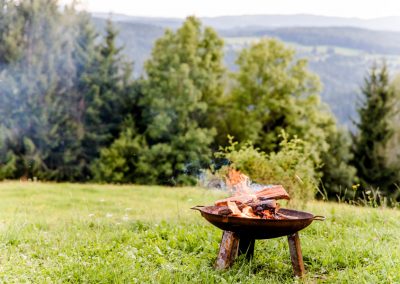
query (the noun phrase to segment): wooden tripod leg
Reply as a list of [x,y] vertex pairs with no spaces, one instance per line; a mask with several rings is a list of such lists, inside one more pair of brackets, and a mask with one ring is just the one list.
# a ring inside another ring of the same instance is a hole
[[215,264],[215,268],[218,269],[225,269],[230,267],[233,263],[237,256],[238,252],[239,240],[239,236],[235,233],[228,231],[224,231],[220,245],[218,256]]
[[305,272],[305,271],[302,254],[300,243],[300,241],[298,233],[296,232],[295,234],[291,235],[288,236],[288,240],[291,259],[292,266],[294,271],[294,274],[299,277],[300,277],[304,276]]
[[253,257],[254,253],[255,239],[249,237],[241,236],[240,239],[239,244],[239,248],[238,255],[246,254],[246,259],[250,260]]

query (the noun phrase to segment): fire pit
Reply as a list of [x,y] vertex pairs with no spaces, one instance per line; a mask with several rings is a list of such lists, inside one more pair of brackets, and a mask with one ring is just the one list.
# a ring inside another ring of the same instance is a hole
[[288,237],[289,247],[294,274],[300,277],[304,275],[305,271],[302,256],[299,236],[298,232],[308,226],[315,220],[323,221],[326,218],[322,216],[315,216],[310,213],[300,211],[285,209],[279,209],[282,213],[294,219],[277,220],[259,219],[254,219],[239,217],[228,217],[212,213],[215,212],[215,206],[196,206],[191,209],[200,211],[203,217],[212,224],[221,229],[224,230],[217,259],[216,264],[216,269],[224,269],[230,267],[233,263],[237,256],[245,254],[247,259],[253,258],[255,241],[257,239],[268,239],[286,236]]
[[[213,225],[223,230],[223,234],[217,259],[215,265],[216,269],[226,269],[232,265],[237,256],[245,254],[247,259],[253,258],[255,242],[256,239],[268,239],[286,236],[288,237],[289,248],[293,269],[296,276],[302,277],[305,272],[298,232],[308,226],[315,220],[323,221],[326,218],[322,216],[315,216],[310,213],[288,209],[281,209],[275,199],[289,199],[289,196],[282,186],[268,186],[261,190],[251,193],[247,185],[247,177],[236,171],[231,171],[228,182],[238,188],[240,193],[239,195],[216,201],[214,206],[196,206],[191,209],[200,211],[202,216]],[[232,176],[236,180],[232,183]]]

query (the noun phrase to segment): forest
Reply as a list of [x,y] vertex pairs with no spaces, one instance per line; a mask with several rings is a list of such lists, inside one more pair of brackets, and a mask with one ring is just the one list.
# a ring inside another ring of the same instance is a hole
[[[286,46],[295,49],[297,58],[307,59],[310,70],[318,75],[322,84],[320,95],[323,102],[327,103],[336,117],[338,122],[354,131],[353,121],[357,121],[357,102],[361,96],[360,87],[363,83],[363,78],[374,63],[385,59],[390,74],[394,77],[400,67],[400,60],[398,44],[400,36],[395,20],[390,26],[381,27],[373,26],[368,29],[355,23],[348,23],[346,18],[342,18],[336,23],[342,26],[324,26],[324,22],[316,19],[310,15],[306,15],[293,22],[287,19],[297,19],[295,15],[287,16],[253,16],[233,17],[199,18],[205,26],[210,26],[215,29],[224,41],[224,63],[229,71],[237,71],[236,59],[241,50],[253,42],[263,38],[274,38],[283,42]],[[91,18],[96,28],[100,33],[104,29],[107,19],[111,17],[112,21],[118,30],[117,43],[124,46],[123,53],[134,62],[133,71],[134,76],[138,77],[143,73],[144,63],[150,56],[152,47],[157,38],[162,36],[165,28],[176,29],[182,24],[183,19],[178,19],[125,16],[117,14],[102,14],[94,13]],[[321,17],[326,21],[330,17]]]
[[204,26],[197,17],[189,17],[176,29],[166,29],[156,41],[139,77],[132,76],[134,63],[125,56],[124,47],[117,40],[118,30],[110,19],[99,33],[89,14],[75,9],[73,5],[60,9],[56,0],[11,1],[0,0],[0,180],[25,180],[178,185],[195,185],[204,174],[215,179],[221,166],[231,164],[252,176],[255,181],[265,183],[284,183],[293,195],[302,198],[370,198],[379,203],[393,204],[400,201],[399,174],[400,130],[397,126],[400,90],[400,78],[389,73],[384,59],[371,66],[360,89],[362,98],[356,107],[358,115],[351,132],[340,124],[328,106],[321,101],[322,86],[317,75],[310,71],[306,60],[298,57],[294,49],[275,39],[267,38],[256,41],[243,48],[234,59],[237,70],[230,71],[224,63],[225,41],[213,28]]

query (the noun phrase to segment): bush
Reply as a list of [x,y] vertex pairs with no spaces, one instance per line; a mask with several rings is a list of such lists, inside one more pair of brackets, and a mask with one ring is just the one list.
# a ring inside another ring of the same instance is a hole
[[[279,151],[267,154],[254,147],[251,143],[246,143],[240,146],[230,137],[230,145],[222,149],[222,151],[217,153],[217,157],[229,160],[230,164],[229,166],[239,170],[250,177],[255,182],[265,184],[279,184],[283,185],[294,201],[305,201],[313,199],[316,192],[318,178],[307,143],[295,137],[289,140],[285,133],[283,133]],[[218,170],[218,174],[224,174],[228,167],[227,165]]]
[[101,151],[100,158],[95,161],[92,166],[92,171],[95,181],[114,183],[132,183],[137,182],[135,174],[138,163],[138,154],[146,148],[146,144],[142,136],[138,135],[130,128],[127,128],[121,133],[119,138],[115,140],[109,148],[103,148]]

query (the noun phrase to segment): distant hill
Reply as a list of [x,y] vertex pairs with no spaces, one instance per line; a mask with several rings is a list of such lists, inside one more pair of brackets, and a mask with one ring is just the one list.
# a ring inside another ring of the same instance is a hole
[[228,16],[208,18],[202,18],[202,21],[206,24],[210,25],[218,29],[228,29],[240,27],[270,27],[274,28],[281,27],[349,27],[356,27],[368,29],[383,30],[389,30],[400,31],[400,17],[389,17],[364,20],[366,19],[353,18],[333,17],[304,14],[298,14],[294,15],[254,15],[232,16]]
[[[323,16],[308,14],[296,14],[292,15],[246,15],[230,16],[208,17],[202,17],[201,19],[204,24],[212,26],[217,29],[230,29],[244,27],[266,27],[270,28],[285,27],[357,27],[367,29],[377,30],[400,31],[400,16],[386,17],[371,19],[337,17]],[[177,27],[182,23],[183,19],[177,18],[143,17],[123,15],[124,14],[112,14],[113,21],[119,21],[135,23],[140,23],[156,25],[162,27]],[[97,18],[107,18],[111,15],[107,13],[94,13],[93,16]]]
[[349,27],[291,27],[270,29],[264,28],[257,28],[252,27],[246,28],[224,30],[220,31],[220,34],[225,37],[276,37],[284,41],[294,42],[299,44],[308,46],[321,45],[327,45],[354,49],[371,53],[388,54],[400,54],[400,32],[367,30],[359,28]]
[[[205,24],[213,26],[225,40],[225,61],[228,67],[234,71],[236,67],[234,63],[237,52],[252,42],[264,37],[271,37],[280,39],[297,50],[297,57],[308,58],[310,69],[319,75],[323,85],[322,99],[328,103],[340,122],[351,127],[351,120],[356,118],[356,104],[360,86],[367,71],[374,61],[386,60],[392,72],[400,72],[400,32],[396,31],[394,23],[390,32],[378,29],[392,22],[400,23],[400,18],[390,18],[371,20],[349,19],[304,15],[295,15],[293,16],[232,16],[201,19]],[[140,76],[145,61],[150,55],[152,47],[156,39],[162,35],[166,27],[174,29],[181,25],[182,19],[135,17],[120,15],[113,15],[112,18],[120,32],[119,43],[124,45],[127,56],[133,60],[135,75]],[[92,19],[100,31],[104,30],[106,14],[97,14]],[[369,30],[358,27],[362,24],[371,26],[376,30]]]

